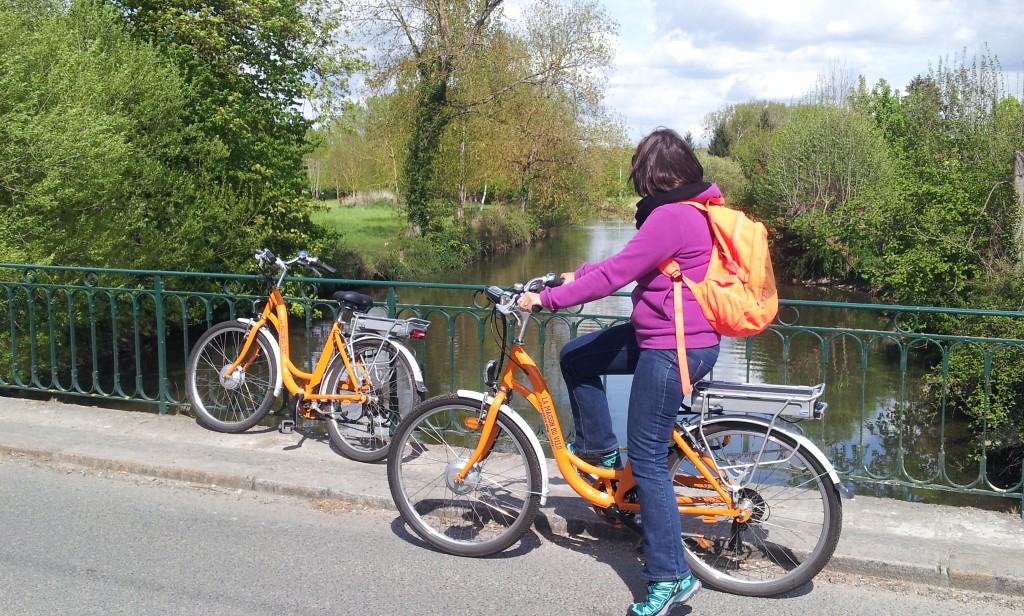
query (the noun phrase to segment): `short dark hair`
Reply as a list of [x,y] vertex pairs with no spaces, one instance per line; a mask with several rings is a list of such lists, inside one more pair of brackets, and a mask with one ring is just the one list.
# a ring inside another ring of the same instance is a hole
[[638,196],[645,197],[678,188],[686,184],[703,181],[704,170],[689,144],[676,131],[662,127],[641,139],[633,156],[630,177]]

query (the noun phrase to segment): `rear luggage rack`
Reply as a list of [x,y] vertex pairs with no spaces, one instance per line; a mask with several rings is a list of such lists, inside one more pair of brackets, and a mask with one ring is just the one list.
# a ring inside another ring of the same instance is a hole
[[691,407],[692,412],[715,413],[727,412],[760,414],[776,416],[780,415],[812,419],[823,419],[827,403],[817,401],[824,392],[825,383],[812,386],[778,385],[770,384],[748,384],[719,381],[702,381],[694,384]]

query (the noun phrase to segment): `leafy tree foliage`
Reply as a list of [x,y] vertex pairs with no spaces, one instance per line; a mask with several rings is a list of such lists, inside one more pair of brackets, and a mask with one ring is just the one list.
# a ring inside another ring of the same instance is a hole
[[111,3],[94,0],[13,0],[0,7],[0,63],[0,131],[5,132],[0,149],[0,197],[7,254],[28,262],[170,269],[235,269],[248,266],[253,248],[267,244],[286,252],[299,247],[316,247],[327,235],[309,221],[310,202],[302,196],[306,175],[302,156],[310,147],[305,137],[310,123],[296,104],[315,94],[307,84],[324,85],[313,77],[333,75],[336,87],[345,68],[336,55],[324,53],[330,23],[304,2]]
[[1015,269],[1020,260],[1015,236],[1021,220],[1020,203],[1012,184],[1014,151],[1024,148],[1024,121],[1019,100],[1007,95],[996,61],[985,56],[969,60],[965,55],[952,63],[943,62],[926,76],[915,77],[904,96],[895,95],[883,81],[869,93],[862,89],[859,103],[880,127],[899,168],[896,198],[891,205],[894,232],[887,247],[890,283],[888,295],[906,303],[932,303],[937,296],[955,305],[975,305],[978,292]]
[[154,265],[164,243],[173,243],[177,229],[167,224],[174,218],[164,199],[190,187],[188,178],[171,170],[172,162],[185,146],[181,118],[185,106],[184,85],[173,66],[150,46],[129,39],[116,13],[108,6],[87,2],[74,3],[68,7],[45,1],[5,3],[0,11],[0,224],[0,240],[6,259],[34,263],[89,265]]
[[303,156],[312,149],[306,135],[313,122],[303,114],[301,105],[307,101],[326,114],[331,107],[317,104],[327,100],[338,100],[345,90],[346,76],[357,64],[346,49],[336,47],[332,40],[338,26],[336,11],[318,0],[219,0],[214,2],[115,0],[139,37],[159,47],[175,62],[186,83],[187,114],[183,121],[188,131],[197,136],[197,147],[182,151],[181,165],[198,170],[236,195],[236,201],[245,207],[236,225],[250,245],[271,239],[263,230],[274,229],[272,244],[286,252],[323,238],[323,233],[309,221],[310,203],[302,194],[307,182]]
[[448,216],[462,221],[469,196],[482,201],[497,194],[541,222],[579,218],[586,205],[594,202],[593,178],[604,175],[605,149],[623,144],[622,128],[605,116],[601,104],[605,72],[611,61],[610,36],[615,26],[594,0],[563,2],[538,0],[524,10],[525,19],[518,26],[503,19],[500,0],[448,3],[363,0],[354,4],[353,19],[373,33],[378,50],[370,81],[377,91],[376,99],[389,101],[377,107],[386,117],[371,117],[369,124],[389,134],[390,151],[406,152],[399,183],[412,229],[428,234],[446,228]]
[[760,178],[762,203],[759,212],[785,229],[786,251],[795,256],[788,261],[790,269],[803,277],[818,275],[842,279],[856,278],[871,279],[877,273],[878,259],[891,230],[886,209],[892,201],[894,167],[879,133],[864,115],[839,107],[819,105],[800,105],[793,109],[787,122],[772,133],[763,174]]
[[[712,154],[726,154],[739,163],[749,181],[748,205],[771,222],[783,240],[777,247],[785,253],[779,263],[789,266],[799,278],[825,277],[850,281],[870,288],[885,299],[901,303],[1018,310],[1024,303],[1021,275],[1022,203],[1014,188],[1014,158],[1024,147],[1024,116],[1020,99],[1009,94],[997,62],[984,53],[970,59],[965,53],[915,78],[902,93],[883,80],[870,89],[862,82],[852,92],[845,79],[827,81],[806,102],[771,113],[765,105],[735,106],[707,117]],[[989,357],[968,346],[955,349],[936,370],[934,381],[948,385],[948,401],[975,419],[981,433],[990,445],[1020,444],[1024,428],[1024,378],[1018,349],[1003,349]],[[1024,328],[1013,323],[936,316],[921,325],[938,333],[1024,338]],[[994,378],[985,382],[988,369]]]

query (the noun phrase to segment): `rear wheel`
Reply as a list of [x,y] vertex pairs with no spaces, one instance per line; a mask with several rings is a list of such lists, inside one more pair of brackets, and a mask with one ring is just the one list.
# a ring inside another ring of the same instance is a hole
[[[346,456],[359,461],[374,462],[387,457],[394,432],[401,418],[409,414],[421,397],[416,385],[413,369],[406,357],[387,342],[377,339],[353,341],[350,361],[355,368],[357,382],[367,377],[370,383],[369,401],[365,403],[328,402],[324,415],[331,441]],[[340,356],[336,356],[326,372],[324,393],[337,393],[351,390],[348,372]]]
[[540,503],[541,463],[527,436],[515,422],[502,413],[497,419],[497,435],[489,452],[460,483],[456,477],[477,447],[480,431],[469,427],[475,425],[480,413],[481,402],[452,394],[430,399],[419,405],[398,427],[388,462],[388,477],[391,493],[404,519],[419,536],[438,549],[455,555],[480,557],[500,552],[515,543],[531,525]]
[[213,326],[198,339],[189,357],[186,367],[186,391],[199,423],[212,430],[230,433],[242,432],[256,425],[266,416],[275,401],[273,391],[278,372],[277,358],[268,335],[262,332],[257,334],[245,357],[230,374],[229,371],[241,353],[251,329],[250,325],[236,321],[227,321]]
[[[742,523],[727,517],[710,518],[689,514],[681,516],[682,536],[689,564],[696,575],[707,584],[721,590],[747,596],[773,596],[793,589],[812,579],[828,562],[838,542],[842,520],[842,510],[837,487],[815,455],[785,433],[742,422],[723,422],[705,426],[704,431],[711,455],[736,489],[734,499],[750,512],[750,519]],[[691,478],[698,473],[686,457],[676,449],[670,456],[669,464],[679,496],[714,498],[717,494],[707,485]]]

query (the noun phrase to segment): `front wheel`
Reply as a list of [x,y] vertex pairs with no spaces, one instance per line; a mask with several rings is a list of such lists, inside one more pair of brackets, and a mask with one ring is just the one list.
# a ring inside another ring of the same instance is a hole
[[[682,537],[688,562],[695,575],[707,584],[721,590],[747,596],[773,596],[793,589],[811,580],[828,562],[838,542],[842,521],[842,510],[837,487],[817,458],[788,434],[743,422],[722,422],[703,427],[709,451],[719,470],[730,478],[737,504],[749,510],[752,517],[744,523],[728,517],[708,518],[698,515],[681,515]],[[697,470],[679,450],[674,450],[668,461],[678,496],[714,499],[717,495],[706,482],[693,480]]]
[[[260,422],[273,405],[278,366],[274,349],[267,334],[258,331],[244,359],[237,361],[252,328],[248,324],[236,321],[226,321],[213,326],[198,339],[186,363],[186,391],[198,422],[205,427],[219,432],[234,433],[245,431]],[[237,362],[237,368],[231,369]]]
[[480,401],[451,394],[430,399],[418,405],[411,415],[404,419],[396,432],[387,466],[390,490],[400,513],[416,534],[435,547],[450,554],[475,557],[490,555],[502,551],[517,541],[531,525],[539,506],[542,477],[539,459],[527,436],[513,420],[503,414],[498,415],[494,443],[483,459],[460,482],[456,478],[480,441],[480,431],[475,428],[481,409]]
[[[420,398],[412,368],[405,356],[388,343],[380,339],[366,339],[353,341],[350,361],[356,374],[356,382],[360,384],[368,379],[370,400],[366,404],[337,402],[329,402],[324,416],[331,441],[344,455],[358,461],[376,462],[388,456],[392,436],[401,418],[409,414]],[[336,356],[326,372],[324,393],[336,394],[353,391],[348,372],[340,356]]]

